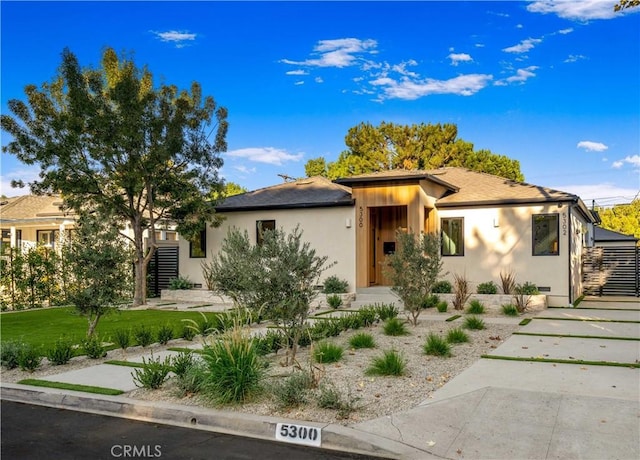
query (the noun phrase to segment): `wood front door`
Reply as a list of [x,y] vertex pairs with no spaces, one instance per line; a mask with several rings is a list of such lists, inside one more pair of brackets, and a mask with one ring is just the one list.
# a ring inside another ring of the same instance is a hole
[[369,208],[369,250],[368,263],[369,285],[379,285],[383,286],[390,285],[390,282],[384,274],[384,260],[387,255],[395,252],[396,242],[396,231],[401,228],[407,230],[407,206],[386,206],[384,207],[375,207]]

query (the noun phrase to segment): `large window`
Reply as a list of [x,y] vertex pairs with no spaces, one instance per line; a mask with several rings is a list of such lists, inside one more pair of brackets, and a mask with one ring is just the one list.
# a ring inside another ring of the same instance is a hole
[[202,229],[200,233],[190,240],[190,258],[206,258],[206,229]]
[[263,243],[263,232],[267,230],[276,230],[276,220],[257,220],[256,223],[256,241],[259,246]]
[[58,242],[59,236],[59,230],[36,230],[36,239],[38,244],[46,246],[51,248],[55,248],[56,243]]
[[557,213],[554,214],[543,214],[533,215],[533,256],[555,255],[559,255],[559,217]]
[[442,256],[464,256],[464,218],[442,218],[441,221]]

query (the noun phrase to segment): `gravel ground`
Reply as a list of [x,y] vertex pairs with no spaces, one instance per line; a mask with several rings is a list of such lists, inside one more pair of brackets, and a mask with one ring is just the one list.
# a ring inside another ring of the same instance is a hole
[[[421,319],[417,327],[407,325],[410,335],[397,337],[384,336],[381,324],[365,329],[345,332],[330,340],[346,348],[343,357],[338,363],[319,365],[311,363],[308,347],[299,350],[297,357],[297,367],[308,370],[313,364],[319,377],[319,387],[331,386],[339,391],[343,399],[350,401],[355,409],[346,415],[335,410],[318,408],[316,397],[320,390],[315,390],[309,397],[306,405],[291,409],[279,409],[268,386],[281,380],[295,370],[296,366],[285,368],[282,364],[284,356],[282,352],[267,357],[270,363],[265,391],[252,402],[239,406],[224,406],[225,410],[347,425],[376,418],[412,408],[429,398],[431,394],[509,337],[518,328],[516,324],[496,324],[490,322],[493,315],[485,315],[487,329],[479,331],[465,330],[470,338],[470,343],[452,345],[452,356],[445,358],[425,355],[422,349],[427,337],[431,332],[445,337],[449,329],[462,326],[462,319],[450,322]],[[145,348],[137,347],[128,349],[125,355],[121,350],[111,351],[105,359],[91,360],[84,357],[74,358],[69,364],[62,366],[51,366],[44,360],[42,368],[32,373],[15,370],[3,370],[0,379],[5,382],[16,382],[25,378],[47,378],[55,374],[101,363],[107,359],[125,359],[161,350],[166,347],[157,345]],[[398,377],[365,376],[365,371],[373,358],[390,349],[399,351],[407,362],[406,375]],[[124,395],[132,398],[146,400],[159,400],[182,404],[214,407],[211,403],[198,396],[179,397],[175,383],[170,380],[159,390],[138,389]],[[369,332],[375,337],[376,349],[349,349],[349,337],[360,332]],[[170,342],[170,346],[177,347],[193,343],[180,340]]]

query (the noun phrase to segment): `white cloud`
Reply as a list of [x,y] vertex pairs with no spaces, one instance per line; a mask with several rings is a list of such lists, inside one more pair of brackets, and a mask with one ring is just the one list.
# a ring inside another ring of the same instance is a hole
[[527,38],[529,39],[522,40],[519,44],[509,47],[503,49],[502,51],[510,53],[524,53],[529,51],[535,47],[538,44],[542,42],[542,38]]
[[307,75],[310,73],[306,71],[301,69],[299,69],[297,70],[288,71],[287,70],[286,75],[296,75],[298,76],[303,75]]
[[377,45],[376,41],[371,39],[363,40],[352,38],[343,38],[345,39],[325,40],[320,40],[314,48],[313,55],[317,55],[320,57],[307,59],[302,61],[296,61],[288,59],[283,59],[279,61],[286,64],[316,67],[334,67],[341,68],[351,66],[356,64],[362,54],[375,54]]
[[302,85],[306,82],[303,81],[297,81],[293,84],[297,86]]
[[562,62],[566,63],[570,63],[577,62],[577,61],[587,59],[586,56],[580,55],[570,55]]
[[197,34],[186,31],[180,31],[173,30],[164,32],[153,31],[149,31],[162,41],[165,42],[175,43],[177,48],[181,48],[187,46],[187,42],[195,41]]
[[432,94],[453,94],[467,96],[474,94],[484,88],[493,77],[492,75],[480,74],[468,74],[445,80],[426,79],[413,81],[407,78],[404,78],[398,81],[388,77],[382,77],[370,82],[372,85],[383,88],[383,93],[379,99],[395,99],[414,100]]
[[472,57],[468,54],[464,53],[451,53],[448,57],[451,61],[451,65],[456,66],[461,62],[471,62],[473,61]]
[[565,28],[567,29],[562,29],[557,32],[564,35],[574,32],[573,31],[575,30],[572,28]]
[[512,83],[516,82],[523,83],[530,78],[537,76],[533,71],[537,70],[540,67],[534,66],[529,66],[529,67],[517,70],[515,75],[512,76],[505,79],[506,83]]
[[313,80],[317,83],[322,83],[325,81],[321,78],[323,77],[317,77]]
[[291,154],[284,150],[271,147],[255,147],[233,150],[226,153],[227,157],[245,159],[250,161],[275,165],[281,165],[285,162],[292,161],[300,161],[303,157],[303,153]]
[[618,0],[538,0],[527,5],[527,10],[531,12],[546,14],[555,14],[561,18],[579,21],[585,21],[597,19],[610,19],[622,13],[614,13],[614,6]]
[[624,164],[624,162],[622,161],[616,161],[612,164],[612,168],[617,169],[621,169]]
[[249,168],[243,165],[237,165],[233,168],[240,172],[246,174],[252,174],[256,172],[256,168]]
[[524,26],[521,24],[517,24],[516,27],[518,29],[522,29]]
[[[30,194],[30,190],[28,183],[38,180],[40,168],[38,167],[30,167],[26,166],[21,168],[8,171],[2,171],[2,175],[0,177],[0,195],[4,195],[8,197]],[[25,188],[15,188],[11,187],[11,180],[19,181],[20,179],[25,184]]]
[[582,148],[588,151],[592,151],[601,152],[607,150],[608,148],[609,147],[604,144],[599,142],[587,141],[581,141],[577,143],[577,148]]
[[606,201],[606,205],[612,205],[618,203],[628,203],[638,193],[638,189],[620,187],[611,183],[603,182],[605,183],[563,185],[551,186],[551,188],[574,194],[580,197],[589,206],[593,199],[602,204]]
[[634,155],[632,156],[628,156],[623,159],[619,161],[614,163],[614,164],[621,163],[627,163],[637,168],[640,168],[640,155]]

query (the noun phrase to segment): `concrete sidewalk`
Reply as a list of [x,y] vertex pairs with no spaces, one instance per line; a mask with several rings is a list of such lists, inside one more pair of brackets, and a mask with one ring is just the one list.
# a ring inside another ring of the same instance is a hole
[[[513,335],[490,354],[495,357],[520,358],[524,360],[481,359],[450,381],[417,407],[410,410],[347,427],[264,417],[156,402],[139,401],[124,397],[113,397],[20,385],[2,384],[2,398],[6,399],[94,412],[273,440],[277,422],[301,423],[322,428],[322,447],[390,458],[422,459],[437,458],[462,459],[640,459],[640,369],[628,366],[640,361],[640,324],[636,322],[640,312],[632,308],[622,311],[609,307],[600,309],[585,302],[586,309],[550,309],[538,313],[532,322],[518,331],[532,335]],[[116,388],[129,391],[135,388],[130,367],[102,364],[97,366],[49,376],[47,380]],[[627,367],[526,361],[533,358],[627,363]],[[176,352],[167,351],[153,355],[162,358]]]

